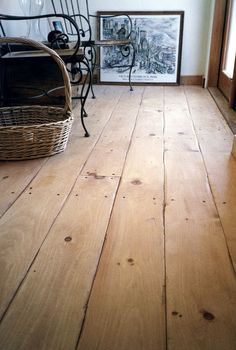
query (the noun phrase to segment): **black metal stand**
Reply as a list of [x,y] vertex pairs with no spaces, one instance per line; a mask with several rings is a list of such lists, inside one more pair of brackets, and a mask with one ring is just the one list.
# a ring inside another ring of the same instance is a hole
[[[73,49],[60,49],[61,46],[65,47],[66,42],[64,37],[60,36],[51,43],[54,49],[59,47],[59,50],[55,50],[61,57],[65,64],[70,75],[72,86],[78,86],[79,93],[75,96],[72,96],[72,99],[79,100],[81,101],[80,114],[82,126],[85,132],[85,137],[90,136],[84,122],[84,116],[86,116],[85,105],[88,95],[92,85],[92,75],[91,66],[84,52],[84,49],[81,49],[80,30],[73,18],[64,14],[48,14],[44,15],[27,17],[23,16],[13,16],[0,14],[0,21],[7,20],[24,20],[48,18],[56,16],[65,20],[69,21],[70,26],[72,26],[77,34],[77,40],[73,45]],[[31,96],[26,97],[28,100],[35,103],[38,99],[47,97],[51,103],[58,103],[58,98],[52,95],[53,93],[61,88],[60,86],[47,90],[32,86],[27,88],[31,90]],[[31,55],[29,50],[28,52],[27,60],[33,60],[36,64],[41,60],[46,60],[49,58]],[[14,95],[7,98],[7,103],[16,104],[19,102],[19,98],[15,98]],[[5,54],[8,52],[8,54],[14,50],[14,46],[7,45],[5,48]],[[0,62],[4,63],[4,67],[7,63],[7,60],[11,56],[3,55]],[[22,55],[16,56],[14,60],[19,60]],[[3,75],[2,83],[4,83],[6,75]],[[18,88],[25,88],[22,86],[18,86]],[[50,47],[50,43],[45,43]],[[14,86],[11,91],[12,93],[14,90]],[[4,102],[4,93],[3,95],[3,104]],[[92,93],[94,95],[93,90]]]
[[[135,61],[135,49],[131,38],[132,30],[132,21],[129,15],[122,13],[111,15],[100,15],[102,14],[94,15],[89,12],[89,1],[87,0],[74,1],[72,0],[64,2],[63,0],[51,0],[52,7],[55,14],[60,13],[64,13],[74,19],[78,25],[80,29],[82,44],[85,49],[85,53],[88,59],[92,77],[91,86],[92,98],[95,98],[93,87],[93,77],[95,68],[99,70],[110,68],[125,70],[129,70],[128,79],[128,83],[131,91],[133,91],[132,84],[132,71]],[[128,24],[127,29],[123,28],[113,33],[110,39],[100,40],[96,40],[92,39],[92,30],[90,20],[95,17],[99,24],[102,19],[110,19],[112,20],[119,17],[124,17]],[[122,64],[110,64],[103,67],[101,62],[99,62],[97,52],[96,54],[96,49],[103,47],[116,47],[124,59],[130,57],[129,63]],[[67,35],[71,36],[75,35],[73,28],[65,24],[65,31]]]

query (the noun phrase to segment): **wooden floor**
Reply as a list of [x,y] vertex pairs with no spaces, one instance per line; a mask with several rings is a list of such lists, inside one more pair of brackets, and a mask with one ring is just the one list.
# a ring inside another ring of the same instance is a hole
[[86,122],[92,137],[84,139],[81,125],[76,119],[66,152],[47,159],[0,163],[0,317],[0,350],[71,350],[236,350],[236,344],[236,161],[231,155],[233,136],[215,103],[207,90],[197,87],[135,87],[134,92],[129,92],[127,87],[96,86],[97,100],[90,99],[87,106],[89,116]]

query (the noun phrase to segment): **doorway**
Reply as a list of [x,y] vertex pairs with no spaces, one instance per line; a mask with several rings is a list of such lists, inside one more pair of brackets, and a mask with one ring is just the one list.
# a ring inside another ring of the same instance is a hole
[[221,54],[221,61],[220,66],[218,83],[218,87],[224,95],[228,101],[230,107],[235,108],[235,91],[236,83],[235,85],[236,77],[236,62],[235,58],[236,56],[236,0],[228,0],[226,10],[225,22],[224,27],[223,44]]
[[213,23],[211,46],[208,76],[208,88],[218,88],[226,98],[228,107],[236,109],[236,66],[235,62],[236,52],[236,0],[215,0],[214,16]]

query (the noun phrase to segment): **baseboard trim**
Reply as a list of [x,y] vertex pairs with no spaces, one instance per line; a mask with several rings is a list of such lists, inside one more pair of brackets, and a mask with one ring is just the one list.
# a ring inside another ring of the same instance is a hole
[[232,148],[232,152],[231,152],[234,158],[236,159],[236,135],[234,135],[233,144]]
[[[204,77],[201,75],[195,75],[191,76],[181,76],[180,79],[180,85],[195,85],[204,86]],[[93,83],[96,84],[96,83],[101,84],[106,84],[102,82],[99,82],[98,75],[95,73],[93,77]],[[155,83],[137,83],[133,82],[133,85],[156,85]],[[122,83],[118,84],[121,85],[122,85]],[[167,84],[163,84],[164,85],[169,85]],[[178,85],[176,84],[171,84],[174,85]],[[158,84],[158,85],[162,85],[162,84]],[[111,84],[113,83],[108,83]]]
[[183,85],[197,85],[204,86],[204,77],[201,75],[194,75],[192,76],[181,76],[180,80],[180,84]]

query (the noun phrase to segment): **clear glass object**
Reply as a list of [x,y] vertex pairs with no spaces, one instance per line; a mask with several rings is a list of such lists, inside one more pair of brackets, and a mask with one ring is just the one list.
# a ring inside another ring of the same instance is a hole
[[[25,16],[36,16],[41,14],[44,6],[44,0],[18,0],[21,8]],[[27,30],[26,37],[38,41],[43,41],[44,39],[40,29],[40,20],[38,19],[27,20]]]

